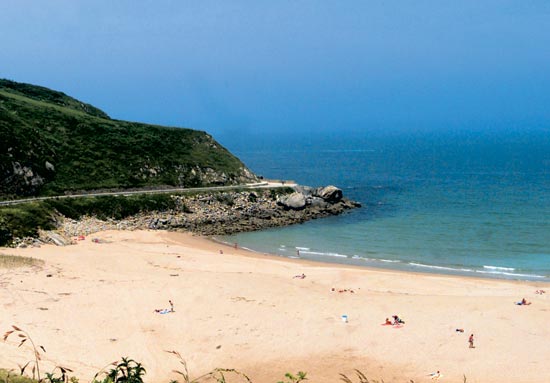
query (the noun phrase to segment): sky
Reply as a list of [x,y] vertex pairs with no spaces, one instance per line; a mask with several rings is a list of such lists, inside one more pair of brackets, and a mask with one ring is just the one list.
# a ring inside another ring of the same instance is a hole
[[550,3],[546,0],[379,1],[331,0],[252,1],[84,0],[0,0],[0,77],[50,87],[99,107],[113,118],[204,130],[218,137],[240,136],[255,133],[285,134],[303,132],[451,130],[462,129],[550,129]]

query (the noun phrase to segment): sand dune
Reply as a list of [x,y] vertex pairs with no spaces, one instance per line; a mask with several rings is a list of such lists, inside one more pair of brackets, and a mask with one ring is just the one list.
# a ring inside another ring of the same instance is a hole
[[[375,380],[429,382],[428,373],[439,370],[444,374],[443,382],[461,382],[464,373],[470,382],[550,382],[550,371],[546,364],[550,357],[550,299],[548,294],[537,295],[533,292],[540,287],[550,292],[549,285],[385,271],[314,263],[256,254],[234,249],[189,234],[141,231],[134,232],[110,231],[94,235],[101,243],[92,242],[90,237],[74,246],[19,249],[0,249],[0,253],[30,256],[46,260],[42,269],[0,269],[0,327],[5,332],[13,323],[27,330],[36,342],[46,347],[45,362],[49,367],[59,363],[72,369],[86,382],[103,366],[123,356],[130,356],[146,365],[148,382],[165,382],[176,377],[172,370],[179,367],[178,361],[165,350],[177,350],[184,356],[193,376],[198,376],[216,367],[235,368],[246,373],[256,383],[278,381],[287,372],[306,371],[311,382],[339,382],[339,372],[351,375],[356,367]],[[17,347],[17,341],[11,338],[0,346],[0,367],[13,368],[29,359],[30,352]],[[381,326],[385,318],[394,314],[401,316],[407,322],[403,327]],[[175,303],[175,313],[157,314],[154,309],[169,308],[168,299]],[[519,307],[513,303],[524,296],[534,304]],[[475,333],[475,349],[468,349],[468,335]],[[355,291],[339,293],[330,291],[332,287]],[[300,273],[306,273],[306,279],[291,278]],[[344,314],[349,318],[348,324],[341,321]]]

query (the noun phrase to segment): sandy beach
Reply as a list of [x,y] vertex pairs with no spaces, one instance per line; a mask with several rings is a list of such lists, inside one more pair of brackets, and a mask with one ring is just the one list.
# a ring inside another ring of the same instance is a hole
[[[192,377],[197,377],[217,367],[234,368],[247,374],[256,383],[280,381],[286,372],[306,371],[310,382],[326,383],[339,381],[341,372],[351,377],[357,368],[373,379],[383,379],[387,382],[400,381],[430,382],[429,373],[440,370],[444,382],[462,382],[465,374],[470,382],[550,382],[550,370],[547,365],[550,355],[550,286],[543,284],[387,271],[300,261],[239,250],[190,234],[147,231],[109,231],[95,234],[71,246],[16,249],[1,248],[0,253],[33,257],[46,261],[43,267],[0,269],[0,329],[2,333],[17,325],[30,333],[35,342],[46,347],[45,370],[57,364],[71,368],[82,381],[89,381],[99,369],[125,355],[145,364],[148,382],[167,382],[178,377],[172,370],[179,368],[178,360],[164,351],[176,350],[186,359]],[[0,367],[18,369],[17,365],[30,359],[31,353],[12,338],[0,343]],[[398,314],[406,323],[401,327],[383,326],[384,319]],[[155,309],[169,308],[169,300],[173,300],[175,312],[160,315]],[[514,303],[524,297],[533,304],[520,307]],[[468,336],[473,333],[475,349],[468,348]],[[546,294],[535,294],[536,289],[546,289]],[[292,278],[303,273],[306,278]],[[347,314],[347,324],[341,319]]]

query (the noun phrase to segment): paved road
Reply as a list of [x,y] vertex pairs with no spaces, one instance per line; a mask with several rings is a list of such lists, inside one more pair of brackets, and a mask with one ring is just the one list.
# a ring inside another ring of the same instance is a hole
[[142,190],[128,191],[104,192],[80,194],[64,195],[44,197],[39,197],[4,201],[0,201],[0,206],[14,205],[38,201],[54,199],[77,198],[103,196],[126,196],[140,194],[158,194],[184,192],[207,191],[232,190],[237,189],[275,188],[288,187],[293,187],[297,185],[295,183],[279,182],[274,182],[270,181],[268,182],[254,183],[248,184],[225,186],[209,187],[187,188],[175,188],[156,190]]

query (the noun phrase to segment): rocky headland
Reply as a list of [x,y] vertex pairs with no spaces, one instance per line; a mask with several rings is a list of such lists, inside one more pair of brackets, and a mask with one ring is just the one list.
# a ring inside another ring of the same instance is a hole
[[164,211],[142,213],[119,220],[110,219],[102,220],[95,217],[86,216],[77,220],[59,217],[57,231],[41,231],[40,240],[18,240],[15,245],[28,245],[32,243],[48,242],[60,245],[69,244],[75,236],[88,235],[105,230],[133,230],[142,229],[187,231],[207,236],[224,235],[290,225],[328,216],[341,214],[348,210],[362,206],[357,202],[351,201],[343,196],[341,189],[331,186],[315,188],[299,186],[289,190],[259,189],[251,191],[232,191],[213,193],[202,193],[194,195],[174,195],[176,208]]

